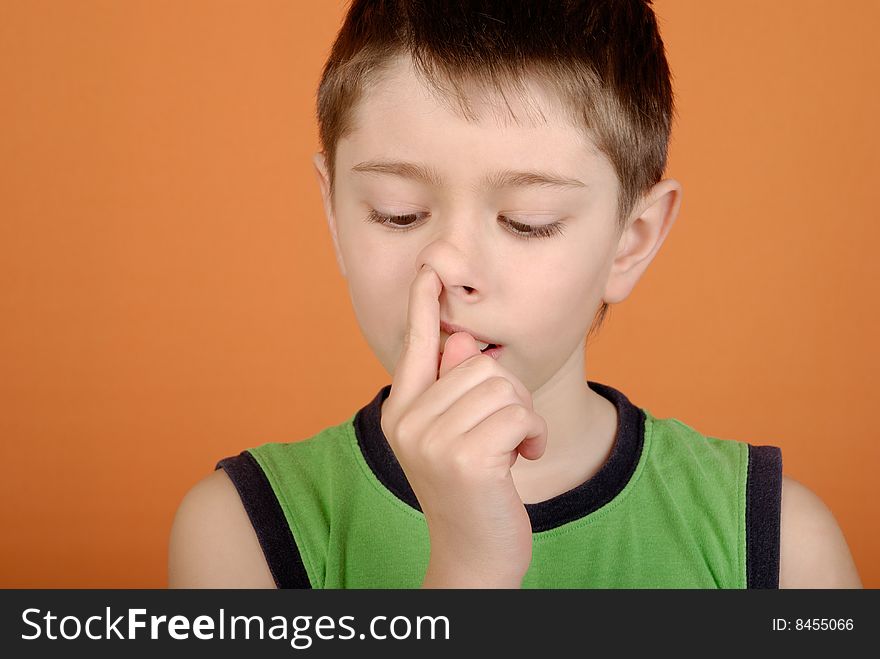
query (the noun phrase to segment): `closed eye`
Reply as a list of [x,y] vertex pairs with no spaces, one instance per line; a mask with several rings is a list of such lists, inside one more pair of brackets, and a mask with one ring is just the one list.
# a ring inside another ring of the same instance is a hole
[[[528,240],[534,237],[541,238],[551,237],[555,235],[562,235],[564,223],[561,219],[545,225],[534,226],[520,223],[499,214],[499,219],[508,227],[510,232],[517,236]],[[365,221],[369,223],[377,223],[393,230],[403,232],[416,227],[419,216],[424,214],[386,215],[379,213],[374,209],[370,209]]]

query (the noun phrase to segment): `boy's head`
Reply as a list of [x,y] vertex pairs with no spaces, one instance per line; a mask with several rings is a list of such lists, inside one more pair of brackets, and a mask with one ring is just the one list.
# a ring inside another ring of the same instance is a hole
[[[314,158],[338,262],[348,284],[363,333],[389,373],[393,371],[404,340],[409,285],[422,263],[431,265],[441,280],[440,318],[505,345],[503,359],[533,391],[564,368],[582,378],[584,336],[598,329],[609,305],[626,298],[660,247],[678,212],[681,188],[676,180],[662,180],[674,106],[669,71],[649,0],[510,2],[353,1],[325,67],[318,93],[318,120],[322,151]],[[569,181],[555,186],[532,175],[536,172]]]

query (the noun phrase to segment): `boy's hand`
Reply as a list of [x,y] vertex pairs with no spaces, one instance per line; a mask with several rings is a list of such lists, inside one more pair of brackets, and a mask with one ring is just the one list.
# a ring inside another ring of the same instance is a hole
[[442,283],[434,271],[424,267],[416,276],[410,288],[407,335],[381,419],[382,428],[416,495],[427,520],[432,551],[424,585],[442,587],[519,587],[533,555],[530,520],[509,471],[519,455],[534,460],[543,455],[547,439],[547,422],[533,410],[531,394],[519,379],[490,356],[481,354],[473,337],[460,331],[448,338],[438,367],[440,332],[439,301]]

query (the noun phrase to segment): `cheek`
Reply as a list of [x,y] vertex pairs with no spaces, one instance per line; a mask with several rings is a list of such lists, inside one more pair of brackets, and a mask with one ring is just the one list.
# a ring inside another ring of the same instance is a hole
[[[516,303],[518,314],[529,329],[526,338],[532,345],[562,346],[579,340],[581,335],[587,331],[600,298],[602,290],[597,281],[599,268],[582,263],[576,268],[557,268],[540,280],[546,283],[531,286],[521,291]],[[553,337],[553,341],[548,341],[548,337]]]
[[393,361],[403,339],[402,333],[406,322],[407,291],[400,288],[399,277],[392,278],[385,273],[386,264],[377,267],[377,263],[370,263],[359,260],[356,266],[348,269],[347,281],[353,309],[361,331],[373,352],[387,368]]
[[353,307],[362,330],[366,333],[381,332],[385,335],[392,325],[397,306],[393,296],[387,293],[390,289],[372,271],[368,277],[362,276],[356,271],[349,271],[348,285]]
[[[397,342],[397,329],[405,324],[409,282],[401,273],[412,271],[415,257],[402,250],[389,250],[389,241],[377,237],[378,231],[370,231],[368,227],[355,227],[340,236],[341,248],[345,258],[348,285],[354,308],[362,330],[371,343],[380,341],[387,345]],[[370,335],[379,333],[373,340]]]

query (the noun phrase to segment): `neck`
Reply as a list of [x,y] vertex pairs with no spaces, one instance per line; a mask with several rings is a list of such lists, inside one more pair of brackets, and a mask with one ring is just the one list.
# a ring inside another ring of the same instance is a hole
[[511,469],[511,476],[524,503],[534,503],[547,500],[571,489],[592,477],[608,459],[615,441],[618,421],[616,408],[612,402],[590,389],[585,380],[583,367],[584,355],[582,350],[577,350],[561,370],[549,381],[532,394],[534,410],[546,420],[548,431],[548,440],[544,454],[537,461],[519,457]]

